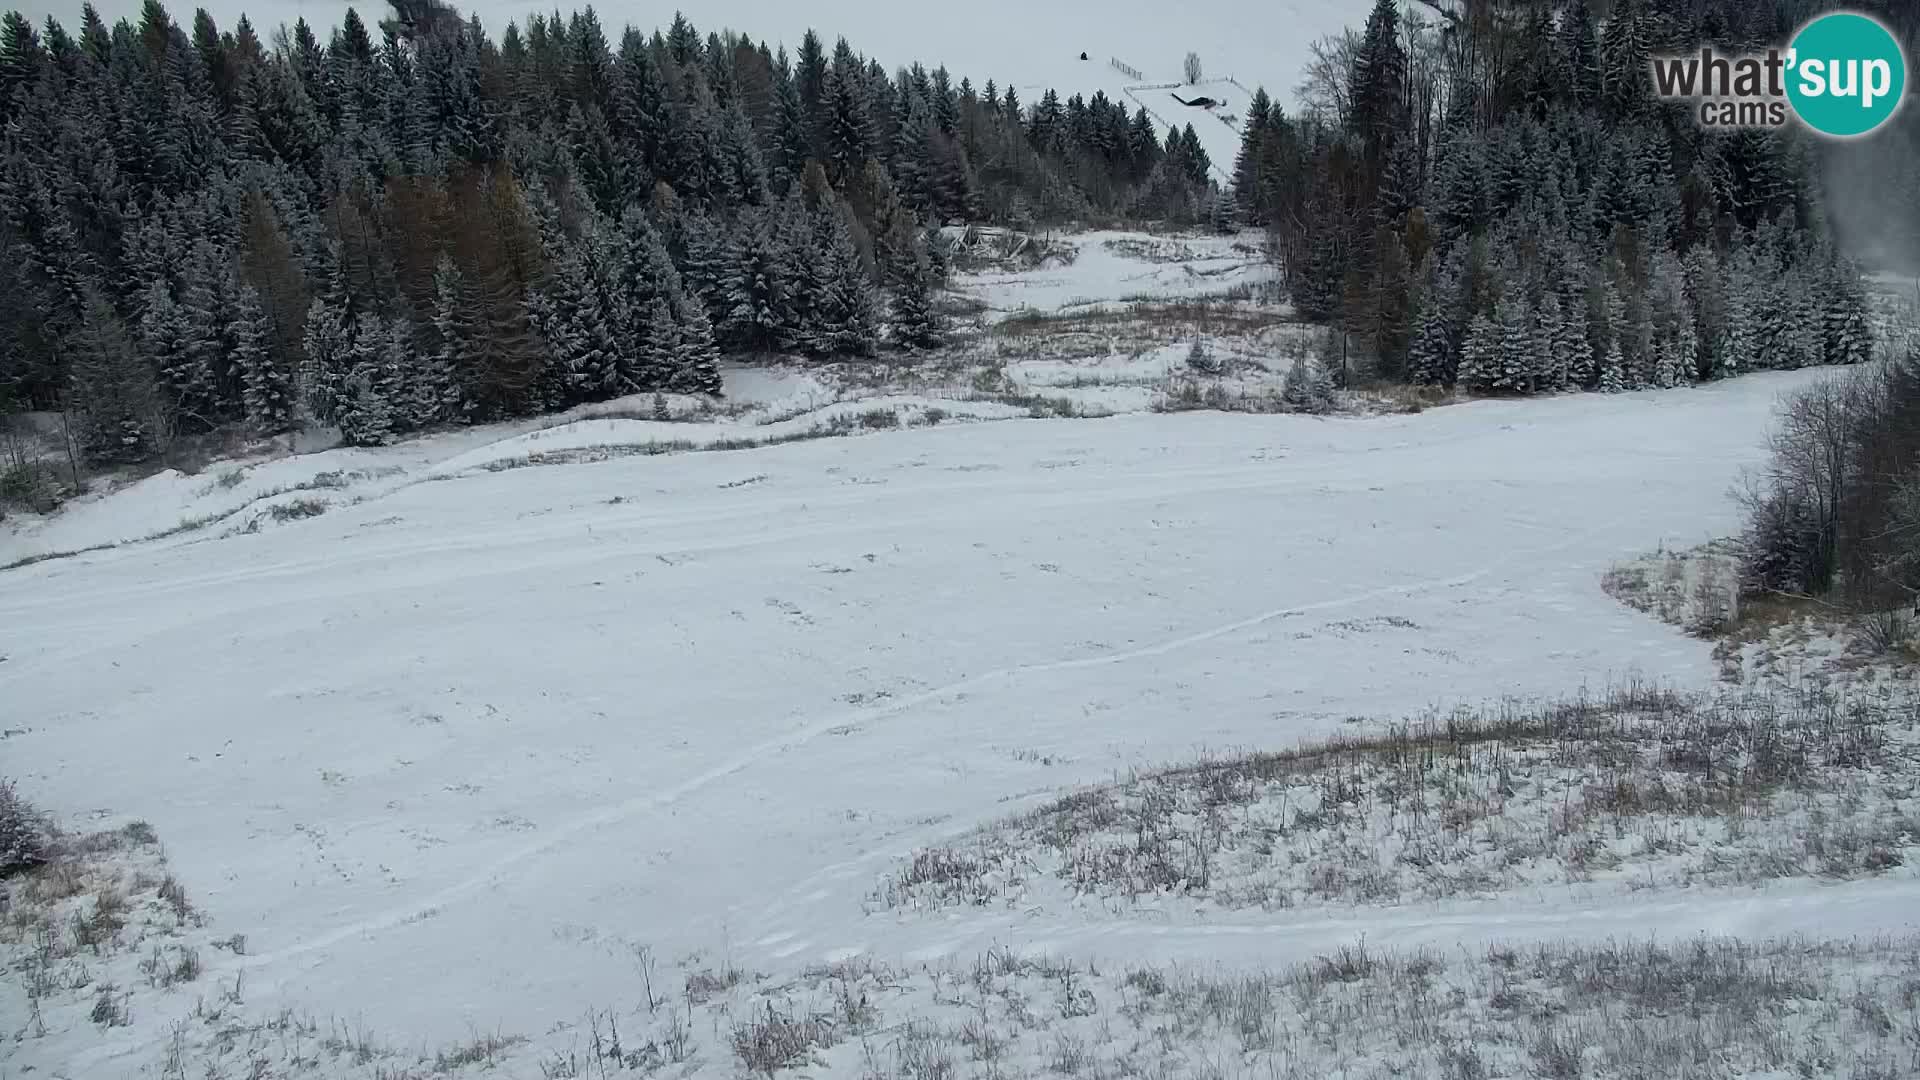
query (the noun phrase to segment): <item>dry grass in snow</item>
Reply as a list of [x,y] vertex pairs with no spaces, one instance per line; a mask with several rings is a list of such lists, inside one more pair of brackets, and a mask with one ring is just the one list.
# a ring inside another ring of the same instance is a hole
[[1000,904],[1025,908],[1091,903],[1122,912],[1142,903],[1188,902],[1205,907],[1278,909],[1351,904],[1399,904],[1575,884],[1619,891],[1803,877],[1911,874],[1920,859],[1920,730],[1912,699],[1819,690],[1690,695],[1631,686],[1541,707],[1511,704],[1423,717],[1384,731],[1272,753],[1222,757],[1085,790],[950,845],[920,850],[879,884],[873,902],[895,910]]

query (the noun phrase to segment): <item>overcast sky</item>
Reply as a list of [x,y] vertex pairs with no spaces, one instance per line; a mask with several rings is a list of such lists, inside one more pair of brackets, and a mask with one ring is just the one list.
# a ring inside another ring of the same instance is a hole
[[[702,32],[731,28],[791,48],[810,24],[829,42],[843,35],[860,51],[893,68],[917,60],[970,77],[979,85],[989,78],[1021,86],[1058,85],[1068,90],[1079,75],[1077,56],[1085,50],[1097,65],[1114,55],[1155,79],[1177,78],[1185,51],[1199,51],[1210,74],[1233,74],[1248,85],[1263,84],[1276,91],[1292,89],[1309,41],[1346,25],[1363,23],[1371,0],[1216,0],[1195,5],[1162,0],[966,0],[940,5],[863,0],[836,0],[807,4],[783,0],[702,0],[683,5]],[[300,0],[213,0],[205,5],[224,31],[245,11],[265,38],[275,26],[305,17],[324,41],[348,5]],[[628,22],[648,30],[671,22],[674,4],[611,3],[594,5],[613,43]],[[478,13],[492,34],[536,11],[553,11],[554,1],[479,0],[457,6],[465,13]],[[70,28],[78,25],[80,0],[67,4],[32,0],[22,9],[37,23],[51,12]],[[107,21],[137,17],[141,0],[95,0]],[[360,13],[371,25],[387,14],[385,4],[360,4]],[[189,26],[195,9],[177,1],[168,7],[176,21]]]

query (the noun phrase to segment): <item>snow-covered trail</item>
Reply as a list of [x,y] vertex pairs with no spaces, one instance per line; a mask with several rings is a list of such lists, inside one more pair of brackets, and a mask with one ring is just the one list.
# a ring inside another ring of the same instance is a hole
[[[1617,606],[1597,589],[1607,564],[1657,543],[1701,540],[1733,525],[1728,485],[1758,453],[1774,397],[1800,375],[1760,377],[1674,393],[1477,404],[1370,422],[1200,414],[942,427],[754,450],[523,469],[422,484],[253,537],[114,550],[0,574],[0,692],[8,772],[58,813],[106,812],[153,821],[189,891],[223,928],[247,934],[250,956],[217,958],[214,976],[244,964],[250,998],[350,1017],[428,1042],[480,1028],[533,1032],[637,995],[633,944],[671,961],[699,948],[766,972],[864,949],[893,958],[1021,940],[1115,954],[1235,958],[1323,945],[1325,933],[1464,941],[1483,935],[1565,932],[1565,897],[1498,909],[1360,911],[1344,921],[1247,917],[1238,933],[1069,913],[1050,920],[1001,911],[910,921],[861,909],[887,859],[1077,784],[1208,748],[1284,744],[1364,718],[1507,693],[1561,693],[1632,671],[1700,684],[1712,675],[1707,647]],[[1791,923],[1809,909],[1785,891],[1688,899],[1682,913],[1636,916],[1623,904],[1585,926]],[[1914,905],[1870,885],[1849,888],[1865,926]]]

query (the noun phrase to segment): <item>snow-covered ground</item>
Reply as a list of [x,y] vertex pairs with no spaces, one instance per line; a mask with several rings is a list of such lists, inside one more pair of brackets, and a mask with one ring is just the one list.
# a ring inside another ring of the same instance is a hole
[[959,274],[954,283],[955,291],[984,305],[995,321],[1019,314],[1069,315],[1112,310],[1130,303],[1163,302],[1228,295],[1236,290],[1250,290],[1274,282],[1277,268],[1267,259],[1261,234],[1160,236],[1130,231],[1093,231],[1059,235],[1053,241],[1071,249],[1071,260],[1053,260],[1038,268]]
[[[204,949],[207,988],[243,979],[247,1006],[345,1018],[426,1046],[502,1030],[533,1036],[638,996],[635,951],[777,976],[856,955],[891,964],[970,960],[997,946],[1131,962],[1292,963],[1363,934],[1369,945],[1454,947],[1499,939],[1906,930],[1920,907],[1911,877],[1594,897],[1550,886],[1502,900],[1316,914],[1240,911],[1174,922],[989,908],[931,917],[869,910],[874,887],[903,857],[1081,785],[1208,750],[1277,745],[1456,702],[1569,691],[1629,674],[1702,686],[1716,675],[1709,645],[1617,603],[1599,589],[1603,571],[1631,553],[1728,534],[1737,520],[1728,485],[1760,452],[1776,394],[1819,375],[1801,371],[1661,393],[1486,402],[1370,420],[1191,413],[921,426],[727,452],[651,455],[607,450],[655,441],[654,420],[586,419],[606,460],[537,467],[448,466],[246,535],[132,544],[0,572],[0,687],[8,774],[66,822],[150,820],[211,935],[245,934],[246,951]],[[15,1067],[74,1077],[135,1075],[195,997],[174,990],[127,1028],[73,1027],[6,1047]],[[185,479],[100,500],[145,499],[148,519],[183,516],[208,495]],[[791,376],[752,376],[760,398],[786,402],[814,392]],[[360,450],[298,458],[307,470],[348,468]],[[522,465],[573,427],[510,446]],[[444,465],[499,441],[484,442],[420,453]]]

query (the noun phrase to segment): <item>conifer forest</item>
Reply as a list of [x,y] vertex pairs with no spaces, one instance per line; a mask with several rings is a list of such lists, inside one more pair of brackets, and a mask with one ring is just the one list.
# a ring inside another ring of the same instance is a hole
[[[1031,230],[1103,222],[1262,230],[1294,306],[1365,358],[1355,377],[1499,394],[1667,387],[1751,371],[1859,361],[1873,352],[1869,305],[1829,203],[1826,177],[1868,170],[1899,182],[1847,185],[1851,207],[1916,199],[1914,118],[1868,147],[1831,146],[1792,130],[1711,132],[1650,93],[1647,57],[1703,41],[1763,47],[1820,6],[1809,0],[1618,0],[1602,12],[1587,1],[1503,0],[1436,7],[1379,0],[1365,25],[1322,49],[1291,110],[1263,89],[1244,118],[1237,160],[1211,163],[1190,126],[1170,131],[1103,95],[1026,99],[991,76],[863,55],[852,38],[808,33],[791,53],[740,28],[607,26],[591,7],[491,27],[436,0],[407,0],[327,26],[227,26],[147,0],[138,18],[108,25],[92,7],[37,25],[15,12],[0,32],[0,350],[0,410],[61,410],[78,420],[85,455],[104,464],[150,459],[177,436],[232,427],[268,435],[319,422],[356,444],[380,444],[410,431],[545,412],[641,391],[715,393],[723,356],[778,354],[831,360],[938,350],[953,331],[939,297],[952,261],[941,227],[978,222]],[[1914,13],[1886,0],[1883,13],[1912,32]]]

